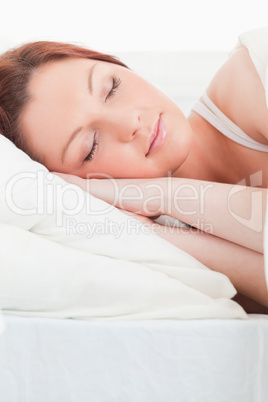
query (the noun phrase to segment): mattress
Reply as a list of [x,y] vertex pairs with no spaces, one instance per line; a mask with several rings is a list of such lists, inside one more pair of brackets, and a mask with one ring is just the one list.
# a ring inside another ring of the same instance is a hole
[[159,402],[191,401],[208,402],[268,402],[268,316],[258,315],[249,315],[249,320],[221,320],[217,319],[191,320],[163,320],[114,322],[86,321],[66,319],[36,318],[22,317],[4,314],[6,329],[0,337],[0,402]]

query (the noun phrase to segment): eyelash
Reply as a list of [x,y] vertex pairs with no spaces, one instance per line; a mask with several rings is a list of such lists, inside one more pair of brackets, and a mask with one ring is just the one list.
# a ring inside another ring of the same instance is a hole
[[[105,101],[113,96],[116,92],[121,83],[121,81],[119,77],[114,76],[112,80],[112,87],[105,100]],[[88,162],[88,161],[92,160],[97,150],[98,143],[95,138],[95,136],[94,135],[93,145],[91,150],[84,160],[84,162]]]
[[92,160],[97,150],[98,143],[96,139],[95,138],[95,134],[94,136],[93,145],[91,150],[89,154],[88,154],[84,160],[84,162],[86,162]]
[[115,94],[118,88],[121,83],[121,81],[119,77],[114,76],[112,80],[112,87],[106,98],[106,100],[111,97]]

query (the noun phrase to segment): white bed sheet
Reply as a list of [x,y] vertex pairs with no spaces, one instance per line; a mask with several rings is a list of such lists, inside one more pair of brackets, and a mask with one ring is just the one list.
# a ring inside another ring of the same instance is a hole
[[268,402],[268,316],[258,315],[251,315],[248,320],[179,320],[104,322],[81,321],[68,319],[34,318],[5,315],[6,330],[0,338],[0,402],[161,402],[189,401],[208,402]]

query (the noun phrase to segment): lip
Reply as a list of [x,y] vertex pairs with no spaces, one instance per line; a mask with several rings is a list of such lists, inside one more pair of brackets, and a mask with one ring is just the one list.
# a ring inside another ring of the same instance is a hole
[[146,155],[147,156],[157,151],[164,145],[167,131],[166,130],[166,126],[164,121],[161,115],[160,114],[159,118],[153,127],[152,133],[149,140],[149,146],[148,151]]

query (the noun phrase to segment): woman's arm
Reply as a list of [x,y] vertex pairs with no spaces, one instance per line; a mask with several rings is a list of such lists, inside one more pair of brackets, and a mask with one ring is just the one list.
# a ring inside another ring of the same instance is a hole
[[115,179],[107,180],[88,180],[81,179],[80,185],[95,196],[123,209],[139,214],[149,216],[155,216],[163,214],[169,215],[201,230],[259,253],[263,253],[263,235],[265,219],[267,190],[265,189],[187,179],[166,177],[166,178],[143,180]]
[[257,141],[267,144],[268,136],[268,111],[266,103],[264,87],[249,54],[248,50],[243,46],[233,53],[230,57],[217,72],[210,83],[207,92],[210,98],[222,112],[245,132]]
[[114,179],[88,180],[82,179],[76,176],[60,174],[63,179],[77,185],[97,197],[126,210],[139,214],[152,217],[162,214],[167,214],[185,222],[199,229],[176,228],[159,225],[144,217],[137,217],[144,223],[151,224],[154,231],[160,236],[191,255],[211,269],[224,274],[231,280],[238,292],[268,308],[268,295],[264,271],[263,244],[263,231],[265,215],[266,195],[267,191],[263,189],[186,179],[170,178],[165,178],[145,180]]
[[264,255],[254,251],[193,228],[175,227],[158,224],[150,218],[130,213],[144,224],[149,225],[155,233],[172,244],[191,255],[212,270],[223,274],[227,276],[233,284],[238,292],[235,298],[238,303],[249,313],[253,313],[268,314],[268,290],[266,284],[264,266]]
[[122,209],[141,215],[152,217],[162,215],[169,215],[196,228],[257,252],[263,253],[263,238],[266,208],[267,189],[241,186],[190,179],[176,178],[169,177],[152,179],[83,179],[73,175],[59,174],[65,180],[77,185],[94,196]]
[[249,313],[268,314],[268,290],[266,284],[264,265],[264,255],[193,228],[177,227],[173,227],[157,224],[152,219],[142,216],[133,214],[135,217],[143,223],[150,226],[153,231],[158,235],[194,257],[212,270],[223,274],[227,276],[233,284],[238,292],[234,299]]
[[263,254],[250,250],[246,248],[201,231],[192,229],[170,227],[153,224],[152,228],[160,236],[191,255],[209,268],[214,271],[220,272],[227,276],[235,287],[238,292],[248,298],[268,307],[268,294],[265,277],[264,268],[264,261]]

